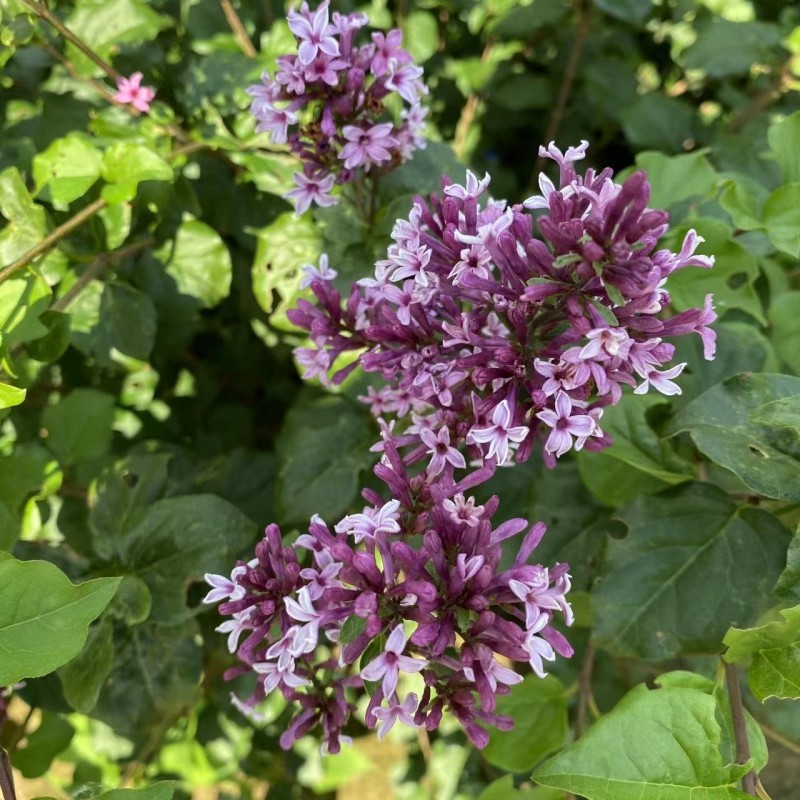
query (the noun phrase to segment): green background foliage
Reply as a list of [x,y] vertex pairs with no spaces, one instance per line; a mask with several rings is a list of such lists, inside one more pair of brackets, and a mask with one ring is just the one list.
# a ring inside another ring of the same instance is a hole
[[[296,218],[285,199],[295,165],[285,150],[255,132],[244,89],[294,45],[278,0],[53,0],[48,9],[119,74],[141,70],[158,95],[147,116],[109,102],[114,86],[102,69],[21,0],[0,2],[0,686],[23,680],[0,727],[0,745],[10,751],[22,794],[111,800],[169,800],[174,796],[397,798],[407,800],[743,798],[741,777],[753,767],[773,800],[792,800],[800,783],[800,537],[800,326],[800,9],[778,0],[432,0],[333,4],[342,11],[365,10],[377,29],[399,25],[431,88],[429,147],[382,182],[376,223],[367,228],[344,205]],[[433,735],[397,730],[382,745],[356,725],[354,747],[324,760],[310,737],[285,754],[277,743],[289,715],[281,697],[267,701],[264,724],[253,726],[229,705],[229,691],[246,688],[246,679],[222,680],[232,662],[214,612],[202,606],[204,572],[228,573],[238,557],[248,559],[264,525],[278,521],[289,538],[316,512],[330,522],[358,508],[360,487],[370,484],[377,427],[357,399],[371,378],[356,373],[336,394],[301,382],[290,351],[304,340],[285,315],[300,296],[300,266],[328,252],[341,289],[371,272],[396,218],[407,214],[413,194],[437,190],[441,175],[490,170],[493,195],[519,201],[533,192],[541,168],[536,148],[554,138],[561,147],[590,140],[589,165],[649,171],[653,205],[671,212],[670,247],[694,226],[718,261],[713,271],[687,270],[670,280],[674,308],[699,306],[711,291],[719,314],[717,359],[706,363],[698,341],[680,342],[681,397],[627,397],[602,420],[616,443],[606,452],[573,454],[551,472],[536,459],[498,474],[484,493],[501,495],[501,514],[545,521],[549,531],[537,553],[543,563],[569,561],[574,581],[573,659],[558,661],[545,682],[529,676],[499,703],[518,723],[475,752],[451,720]],[[739,766],[723,661],[740,671],[751,759]],[[226,4],[244,26],[233,31]]]

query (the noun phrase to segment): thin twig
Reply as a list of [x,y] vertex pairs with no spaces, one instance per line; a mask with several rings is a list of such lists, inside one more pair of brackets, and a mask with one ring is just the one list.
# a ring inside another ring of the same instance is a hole
[[60,240],[67,236],[108,205],[107,201],[102,198],[98,198],[54,230],[38,244],[11,264],[0,271],[0,284],[57,245]]
[[[736,752],[736,763],[745,764],[751,759],[751,753],[746,728],[746,723],[738,672],[736,665],[724,662],[725,676],[731,710]],[[754,771],[750,770],[742,779],[742,788],[744,792],[756,798],[756,776]]]
[[150,237],[101,255],[96,259],[84,270],[76,281],[64,295],[52,304],[51,310],[61,312],[65,311],[87,286],[106,269],[116,262],[152,246],[158,241],[154,238]]
[[219,0],[227,21],[242,51],[247,57],[252,58],[257,57],[257,52],[240,18],[232,5],[231,0]]
[[92,86],[97,92],[101,94],[106,101],[123,107],[138,116],[140,112],[128,104],[117,103],[112,92],[103,84],[99,81],[93,78],[87,78],[79,75],[71,61],[62,54],[45,39],[42,36],[39,40],[39,44],[46,53],[52,58],[62,64],[68,73],[74,80],[83,81]]
[[731,117],[728,123],[728,130],[733,133],[740,129],[746,122],[758,115],[779,98],[789,89],[793,79],[793,70],[798,58],[798,54],[794,54],[785,62],[775,79],[763,90],[754,96],[746,106]]
[[[475,118],[481,99],[479,93],[473,92],[469,96],[462,110],[456,126],[454,137],[453,148],[456,155],[459,159],[464,158],[469,133]],[[494,44],[494,40],[488,40],[481,55],[481,63],[487,62],[491,56]]]
[[583,735],[587,726],[588,711],[593,700],[592,681],[596,650],[592,645],[587,645],[578,681],[580,691],[579,696],[575,727],[575,735],[576,739]]
[[797,755],[800,755],[800,743],[796,742],[770,726],[760,721],[758,723],[766,737],[771,739]]
[[[569,101],[578,70],[585,43],[590,29],[592,4],[590,0],[576,0],[576,8],[579,16],[574,40],[567,61],[556,101],[550,116],[543,140],[544,145],[556,139],[566,107]],[[538,157],[535,167],[534,173],[531,177],[530,184],[535,185],[538,179],[538,175],[544,166],[544,158]]]
[[23,0],[23,2],[35,12],[37,16],[45,20],[61,34],[63,38],[69,41],[110,77],[116,83],[122,76],[110,65],[68,28],[42,3],[37,0]]
[[0,747],[0,790],[4,800],[16,800],[16,795],[15,791],[13,774],[8,756],[4,749]]

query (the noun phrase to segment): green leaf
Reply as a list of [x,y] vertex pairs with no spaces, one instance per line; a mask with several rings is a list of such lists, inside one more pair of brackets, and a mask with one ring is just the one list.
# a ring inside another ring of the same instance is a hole
[[737,506],[724,491],[710,484],[690,483],[650,497],[641,497],[617,514],[629,530],[625,539],[608,541],[606,559],[592,593],[596,643],[615,655],[661,660],[683,653],[719,653],[724,633],[731,624],[748,624],[770,605],[769,593],[783,566],[789,534],[774,517],[758,509]]
[[720,197],[720,204],[731,216],[734,226],[743,230],[755,230],[763,228],[762,217],[764,203],[769,195],[769,191],[761,184],[744,174],[737,174],[734,180],[727,181]]
[[89,523],[92,530],[95,550],[105,559],[119,559],[123,551],[123,545],[128,533],[141,523],[151,506],[164,494],[167,484],[167,469],[172,456],[168,454],[135,453],[106,470],[99,478],[95,487],[96,498],[91,508]]
[[46,774],[55,758],[68,747],[74,735],[75,731],[72,725],[57,714],[46,710],[42,712],[40,725],[31,735],[27,736],[27,744],[25,748],[15,752],[12,758],[12,765],[21,772],[24,777],[28,779],[39,778]]
[[600,502],[614,508],[624,505],[641,494],[650,494],[665,488],[669,484],[610,455],[607,450],[594,452],[583,450],[576,455],[582,481],[586,487]]
[[305,523],[316,512],[329,521],[335,521],[357,497],[360,484],[360,473],[373,464],[374,456],[368,451],[376,436],[370,417],[351,402],[339,396],[325,396],[308,401],[303,399],[289,411],[277,443],[280,466],[276,491],[279,517],[287,523]]
[[[658,676],[654,681],[657,686],[664,687],[698,689],[714,697],[717,704],[716,716],[722,727],[722,736],[720,750],[725,763],[732,763],[736,760],[735,745],[735,734],[733,725],[730,700],[725,689],[709,678],[686,670],[675,670]],[[754,767],[758,773],[763,768],[769,759],[764,735],[755,719],[745,710],[745,721]]]
[[780,250],[796,258],[800,257],[800,183],[793,183],[780,187],[771,193],[765,202],[763,212],[763,222],[771,242]]
[[[308,215],[297,217],[291,213],[280,214],[270,225],[257,229],[247,229],[258,239],[252,267],[253,292],[260,307],[272,317],[285,314],[285,310],[293,305],[300,292],[299,286],[302,275],[301,266],[308,264],[316,264],[319,257],[321,241],[319,230]],[[338,264],[331,263],[332,269],[338,269]]]
[[366,619],[356,615],[352,615],[346,619],[341,628],[338,641],[340,645],[348,644],[352,642],[364,632],[366,625]]
[[724,657],[727,662],[738,662],[753,657],[748,674],[750,687],[757,699],[762,702],[770,697],[794,699],[800,698],[800,606],[779,611],[782,620],[768,623],[759,627],[742,630],[731,628],[723,640],[728,647]]
[[84,195],[100,176],[102,159],[100,152],[86,135],[80,132],[74,132],[61,139],[57,139],[45,150],[33,158],[33,174],[37,194],[47,187],[51,199],[56,205],[65,206]]
[[787,428],[800,435],[800,395],[782,398],[766,404],[754,410],[750,416],[750,420],[754,423],[768,427]]
[[668,277],[668,289],[676,310],[682,311],[690,308],[703,307],[706,294],[713,294],[714,305],[719,315],[731,309],[739,309],[746,312],[760,322],[766,323],[761,304],[752,285],[760,275],[756,259],[740,244],[734,240],[732,231],[728,225],[720,220],[709,218],[697,218],[677,229],[673,229],[666,241],[666,246],[673,247],[678,251],[689,226],[706,239],[700,250],[704,253],[715,255],[715,265],[710,269],[691,267],[677,271]]
[[436,17],[428,11],[413,11],[402,20],[401,28],[403,35],[403,46],[411,55],[415,63],[422,64],[435,54],[439,46],[439,32]]
[[187,609],[186,594],[190,582],[201,582],[205,573],[218,571],[233,563],[241,552],[256,541],[258,531],[253,522],[230,503],[214,495],[189,495],[181,497],[161,499],[152,505],[136,527],[127,532],[123,542],[118,545],[124,570],[134,574],[146,583],[153,596],[151,619],[159,622],[176,623],[186,619],[191,612]]
[[139,360],[147,360],[152,350],[156,333],[156,311],[153,303],[148,295],[127,284],[115,281],[105,284],[100,303],[100,320],[96,334],[94,348],[98,355],[102,354],[106,358],[110,357],[112,350],[117,350],[123,354]]
[[800,315],[796,312],[800,305],[800,291],[790,291],[780,295],[773,300],[768,312],[772,333],[771,337],[776,351],[784,363],[795,373],[800,375]]
[[35,360],[45,363],[57,360],[66,350],[70,343],[71,336],[70,315],[56,310],[48,310],[40,315],[39,322],[46,327],[47,332],[43,337],[27,342],[25,348],[28,355]]
[[780,29],[775,25],[756,21],[750,22],[734,22],[715,15],[707,24],[699,26],[697,40],[683,52],[683,64],[686,68],[703,70],[708,76],[718,78],[749,73],[753,64],[769,62],[777,56],[781,36]]
[[187,216],[179,229],[174,242],[163,247],[155,255],[166,267],[168,273],[175,281],[181,294],[195,298],[201,307],[208,308],[215,306],[229,294],[232,275],[232,264],[230,252],[217,232],[204,223]]
[[54,565],[41,561],[22,562],[12,558],[0,560],[0,651],[3,655],[0,665],[0,685],[11,685],[23,679],[46,675],[74,658],[82,649],[88,634],[88,625],[106,608],[117,588],[120,578],[100,578],[88,581],[76,586]]
[[705,155],[701,152],[677,155],[671,157],[659,152],[647,152],[637,155],[636,165],[647,172],[651,190],[650,207],[667,209],[691,197],[703,198],[711,193],[716,187],[717,175]]
[[297,169],[297,163],[294,157],[288,154],[280,153],[270,153],[258,151],[232,151],[229,156],[233,162],[246,168],[246,177],[252,181],[259,191],[282,197],[295,186],[292,175]]
[[381,197],[387,200],[402,195],[414,194],[423,195],[428,193],[441,191],[441,176],[447,175],[459,184],[465,180],[466,167],[459,162],[451,146],[438,142],[429,142],[425,150],[417,150],[410,161],[394,170],[381,180],[380,187]]
[[626,695],[614,709],[596,722],[580,740],[544,763],[532,775],[537,783],[566,790],[591,800],[709,800],[746,800],[747,795],[736,788],[737,782],[747,767],[725,764],[720,753],[721,729],[715,717],[715,700],[703,691],[678,687],[652,690],[640,685]]
[[131,200],[135,196],[139,183],[150,180],[157,181],[172,181],[174,177],[173,168],[157,154],[147,146],[125,142],[119,142],[104,152],[102,164],[102,177],[111,185],[103,188],[102,196],[110,203],[115,204]]
[[516,723],[511,731],[502,731],[491,727],[489,741],[483,752],[483,757],[494,766],[510,772],[526,772],[533,768],[543,757],[559,749],[564,743],[568,734],[567,701],[564,686],[558,679],[551,675],[543,679],[529,673],[522,682],[512,687],[509,694],[499,697],[497,703],[497,713],[511,715]]
[[652,0],[595,0],[595,5],[609,15],[622,21],[638,25],[645,21],[650,15],[652,11]]
[[31,272],[23,277],[13,277],[0,284],[0,332],[3,338],[3,347],[7,348],[14,343],[25,342],[37,339],[47,334],[48,330],[39,320],[40,315],[45,312],[50,302],[51,292],[49,286],[37,272]]
[[0,382],[0,410],[16,406],[22,403],[26,396],[26,390],[15,387],[11,385]]
[[564,794],[559,791],[552,792],[545,788],[531,791],[515,790],[513,776],[507,775],[494,781],[489,785],[478,795],[477,800],[564,800]]
[[613,445],[604,453],[666,483],[680,483],[692,477],[691,466],[678,458],[667,443],[660,438],[652,428],[647,419],[648,410],[665,402],[663,397],[652,395],[626,395],[618,405],[605,408],[602,420],[604,432],[612,437]]
[[800,527],[795,531],[787,552],[786,565],[777,582],[774,591],[777,597],[789,599],[793,602],[800,602]]
[[[153,41],[160,31],[174,24],[173,19],[155,12],[145,0],[81,0],[66,20],[66,25],[97,53],[108,60],[114,50],[121,44],[139,44]],[[93,74],[99,69],[77,49],[69,45],[71,60],[81,68],[83,74]]]
[[90,458],[102,455],[110,448],[116,398],[112,395],[92,389],[80,388],[63,397],[57,404],[46,408],[42,418],[43,425],[47,432],[49,446],[64,464],[73,464],[82,459]]
[[[10,264],[44,239],[50,227],[44,209],[33,201],[17,168],[9,167],[0,174],[0,213],[9,222],[0,232],[0,263],[5,265]],[[65,266],[66,260],[58,250],[54,250],[39,262],[43,270],[50,268],[56,270]]]
[[115,789],[102,793],[96,800],[171,800],[175,791],[175,783],[172,781],[160,781],[149,786],[137,789]]
[[744,373],[726,380],[706,392],[680,411],[668,425],[669,435],[688,431],[698,449],[713,461],[734,473],[748,487],[765,496],[785,500],[800,500],[800,484],[797,479],[800,462],[800,444],[791,430],[757,424],[749,417],[754,411],[768,403],[785,397],[800,394],[800,379],[792,376]]
[[770,147],[781,168],[785,183],[800,182],[800,110],[782,120],[775,122],[768,129],[768,139]]
[[195,701],[202,672],[202,648],[198,642],[199,628],[193,619],[181,625],[173,626],[148,623],[132,627],[122,626],[115,631],[115,657],[114,666],[102,689],[92,716],[108,724],[117,735],[130,739],[138,748],[151,739],[156,732],[163,731],[180,715],[187,711]]
[[58,671],[65,698],[72,707],[81,713],[88,714],[96,705],[103,684],[112,670],[114,658],[113,631],[112,623],[105,617],[91,629],[86,644],[80,654]]
[[655,93],[638,96],[624,109],[619,116],[625,135],[631,144],[638,149],[662,150],[673,153],[683,152],[684,142],[694,138],[695,122],[695,110],[679,99]]
[[57,462],[48,450],[35,442],[25,442],[16,446],[11,454],[0,457],[0,500],[15,517],[21,513],[23,504],[29,496],[46,494],[59,487],[61,476]]

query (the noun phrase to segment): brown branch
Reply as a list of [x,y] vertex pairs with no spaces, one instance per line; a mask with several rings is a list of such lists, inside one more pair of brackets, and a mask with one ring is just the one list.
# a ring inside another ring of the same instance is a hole
[[[556,101],[550,116],[543,140],[544,146],[556,139],[567,105],[569,101],[577,74],[585,43],[590,29],[592,5],[591,0],[576,0],[575,5],[579,16],[574,40],[567,61]],[[538,179],[538,175],[545,163],[545,159],[539,157],[536,162],[534,173],[531,177],[530,185],[534,186]]]
[[59,32],[61,36],[70,42],[99,67],[116,83],[122,76],[107,62],[68,28],[42,3],[37,0],[22,0],[25,4],[33,10],[36,15],[47,22]]
[[0,747],[0,791],[2,791],[2,797],[6,800],[16,800],[16,795],[15,791],[13,774],[8,755],[4,749]]
[[[737,666],[723,661],[733,724],[736,753],[736,764],[746,764],[751,758],[750,748],[746,728],[745,712],[742,699]],[[742,779],[742,788],[744,792],[756,798],[756,776],[754,771],[750,770]]]
[[107,102],[122,106],[138,116],[139,112],[130,105],[118,103],[114,98],[114,94],[101,82],[93,78],[87,78],[78,74],[73,64],[44,38],[39,38],[39,43],[43,50],[52,58],[62,64],[72,79],[85,82],[94,88]]
[[142,240],[131,244],[114,251],[102,254],[96,259],[84,270],[76,281],[64,295],[53,303],[50,310],[64,312],[85,288],[106,269],[116,262],[155,245],[157,240],[152,237]]
[[39,257],[45,254],[58,244],[60,240],[67,236],[108,205],[107,201],[102,198],[98,198],[55,229],[38,244],[14,262],[0,271],[0,283],[5,281]]
[[793,80],[793,72],[794,66],[800,56],[796,53],[785,62],[775,79],[769,86],[754,96],[746,106],[731,117],[728,123],[728,130],[733,133],[740,129],[744,124],[761,113],[788,90]]
[[[466,146],[467,138],[477,112],[481,98],[478,92],[472,92],[468,97],[459,117],[455,130],[453,145],[453,149],[458,159],[463,158]],[[481,55],[481,63],[488,61],[491,56],[492,49],[494,44],[494,40],[488,40]]]
[[252,58],[257,57],[257,52],[240,18],[232,5],[231,0],[220,0],[221,6],[230,27],[233,32],[239,46],[242,51],[247,57]]

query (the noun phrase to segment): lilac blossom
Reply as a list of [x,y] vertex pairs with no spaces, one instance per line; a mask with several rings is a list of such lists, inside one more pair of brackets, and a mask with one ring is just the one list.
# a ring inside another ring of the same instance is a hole
[[[317,349],[330,353],[330,365],[344,352],[355,351],[358,357],[330,376],[336,384],[360,367],[386,381],[373,412],[398,424],[395,430],[411,464],[432,455],[432,436],[442,437],[446,426],[450,445],[477,462],[492,458],[497,466],[527,460],[539,446],[549,467],[571,450],[600,449],[612,443],[600,426],[603,409],[620,401],[626,386],[641,394],[653,390],[669,396],[680,391],[676,379],[684,366],[671,364],[675,351],[670,339],[694,333],[701,337],[706,358],[714,355],[713,307],[710,294],[702,308],[661,316],[671,303],[665,284],[676,269],[712,267],[714,257],[695,254],[702,237],[689,230],[677,254],[656,246],[668,229],[666,212],[648,207],[650,190],[645,173],[636,171],[623,183],[615,183],[611,169],[576,171],[575,165],[586,157],[587,142],[563,151],[552,142],[539,153],[559,165],[558,181],[540,177],[541,194],[517,206],[487,197],[491,177],[467,172],[464,186],[443,178],[443,194],[415,200],[408,218],[396,221],[386,258],[376,264],[375,277],[358,282],[345,298],[329,286],[314,286],[315,304],[303,301],[287,313],[295,324],[309,332]],[[392,412],[393,392],[413,399]]]
[[[470,490],[488,481],[501,465],[526,461],[538,445],[549,467],[571,450],[609,446],[600,424],[604,408],[621,400],[623,387],[674,395],[683,364],[671,365],[676,347],[668,339],[694,333],[702,338],[706,358],[714,355],[713,304],[661,318],[671,301],[663,284],[676,269],[712,266],[713,258],[694,254],[701,237],[691,230],[678,254],[655,247],[668,228],[666,213],[648,208],[649,184],[640,171],[617,185],[610,170],[576,172],[574,164],[585,158],[587,143],[561,151],[553,142],[539,152],[559,165],[558,183],[540,179],[541,194],[526,205],[485,198],[490,180],[468,173],[463,187],[445,179],[442,194],[416,199],[408,217],[395,223],[387,258],[377,263],[374,277],[360,280],[344,298],[332,283],[327,262],[307,273],[314,303],[302,297],[288,316],[310,336],[310,344],[296,353],[308,376],[334,371],[329,380],[339,384],[359,367],[384,379],[361,396],[376,416],[381,439],[371,449],[380,455],[373,473],[386,489],[363,489],[366,505],[329,526],[316,515],[291,547],[284,547],[278,527],[270,524],[252,562],[237,564],[230,579],[211,575],[208,602],[219,601],[230,646],[240,663],[225,675],[256,674],[253,697],[235,702],[250,716],[269,692],[280,692],[295,712],[280,740],[285,749],[313,730],[320,730],[323,752],[338,752],[360,695],[370,695],[363,721],[382,735],[398,722],[435,731],[448,711],[478,748],[487,745],[490,726],[506,731],[514,721],[497,712],[497,702],[528,670],[544,678],[548,664],[573,653],[559,626],[572,624],[569,565],[534,563],[545,525],[514,518],[497,524],[498,497],[477,503]],[[315,22],[301,9],[313,33],[299,37],[320,52],[329,28],[326,13]],[[385,55],[387,76],[399,87],[413,78],[413,66]],[[417,674],[423,690],[400,701],[397,689],[404,674]],[[299,81],[295,59],[282,65],[280,87]],[[357,25],[341,15],[332,22],[341,43]],[[370,44],[370,54],[398,46],[387,36]],[[356,136],[345,141],[367,148]]]
[[268,133],[275,144],[286,144],[304,167],[293,176],[297,187],[285,195],[294,202],[298,215],[303,213],[313,204],[328,206],[339,202],[333,186],[344,186],[390,170],[412,157],[414,151],[425,146],[423,133],[426,112],[420,101],[428,91],[423,81],[421,68],[413,64],[410,54],[402,48],[402,32],[398,29],[372,34],[371,40],[357,41],[358,32],[368,21],[364,14],[329,14],[329,0],[325,0],[312,12],[304,1],[299,10],[289,12],[288,23],[297,43],[297,53],[278,56],[276,74],[263,73],[261,83],[247,88],[259,132]]
[[395,691],[400,672],[417,673],[427,666],[427,662],[402,655],[407,639],[402,625],[398,625],[390,634],[383,652],[361,669],[361,675],[364,680],[375,681],[382,680],[381,688],[385,697],[391,696]]
[[[513,664],[541,671],[543,662],[572,655],[572,649],[554,625],[559,618],[570,624],[568,567],[561,563],[550,567],[528,563],[545,529],[515,518],[498,525],[491,522],[500,504],[495,496],[479,505],[464,491],[489,479],[496,468],[491,459],[471,471],[467,464],[437,472],[424,456],[402,457],[403,439],[386,423],[382,429],[382,460],[374,471],[394,499],[386,501],[374,489],[363,490],[367,506],[330,527],[316,515],[292,547],[283,547],[277,526],[269,526],[252,562],[236,564],[229,582],[209,575],[222,614],[229,619],[219,627],[235,636],[230,642],[241,664],[225,673],[229,679],[250,671],[257,678],[254,695],[234,702],[249,718],[257,718],[259,703],[271,692],[280,692],[296,711],[280,741],[288,749],[299,737],[320,728],[323,752],[337,752],[344,740],[342,729],[355,712],[354,698],[365,691],[371,695],[363,722],[382,736],[397,723],[436,729],[445,710],[451,712],[473,743],[482,748],[488,740],[487,725],[508,729],[512,720],[496,713],[497,698],[522,679]],[[400,701],[397,690],[404,676],[416,676],[425,689]],[[511,565],[501,564],[503,542],[524,533]],[[454,482],[453,469],[468,473]]]
[[401,703],[396,694],[392,695],[386,707],[379,707],[374,710],[374,715],[379,721],[377,731],[378,738],[382,739],[390,731],[398,720],[409,727],[419,727],[413,718],[417,709],[418,701],[417,695],[411,691]]

